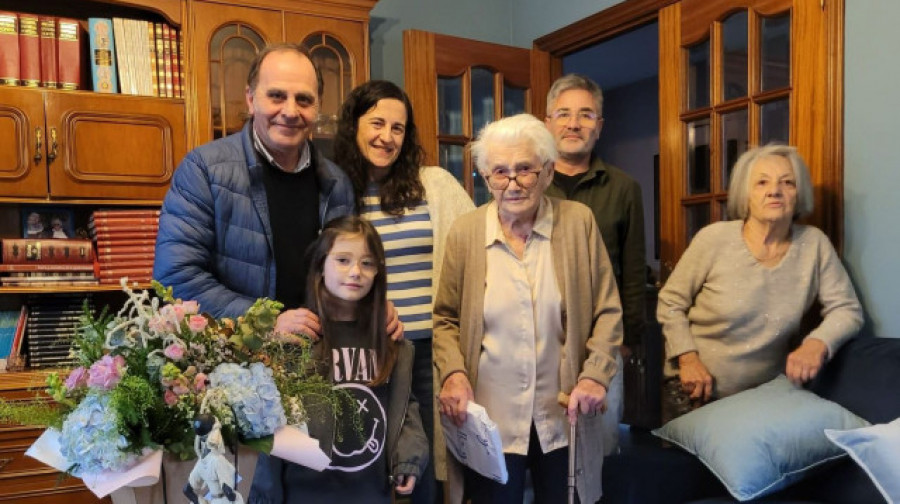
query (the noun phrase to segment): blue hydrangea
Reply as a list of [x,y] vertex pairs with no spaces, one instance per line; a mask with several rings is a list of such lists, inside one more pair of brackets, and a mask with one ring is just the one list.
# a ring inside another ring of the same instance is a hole
[[109,405],[109,394],[92,393],[85,397],[76,408],[67,417],[63,424],[60,438],[61,452],[70,464],[74,464],[73,475],[80,476],[107,470],[118,471],[127,468],[137,460],[137,454],[125,450],[128,445],[127,439],[117,431],[116,413]]
[[228,402],[231,406],[237,421],[237,427],[244,437],[257,438],[273,434],[276,429],[286,424],[286,418],[279,392],[273,379],[272,370],[261,363],[253,363],[248,368],[232,363],[224,363],[217,366],[209,376],[211,388],[223,388]]

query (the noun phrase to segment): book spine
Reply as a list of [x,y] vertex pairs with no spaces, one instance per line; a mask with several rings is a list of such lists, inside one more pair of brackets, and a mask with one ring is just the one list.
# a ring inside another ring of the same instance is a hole
[[156,242],[154,237],[134,239],[119,239],[115,237],[111,239],[105,238],[96,240],[96,245],[99,250],[110,249],[114,249],[126,247],[139,247],[142,249],[154,250]]
[[160,215],[161,211],[157,209],[153,210],[149,209],[136,209],[132,210],[96,210],[91,214],[95,219],[100,218],[130,218],[134,217],[139,218],[155,218]]
[[170,26],[171,56],[172,77],[173,85],[173,97],[178,98],[182,98],[182,89],[181,91],[182,81],[179,61],[180,59],[180,55],[178,37],[178,29]]
[[123,228],[132,229],[136,226],[158,228],[158,216],[141,216],[131,217],[109,216],[98,216],[94,214],[92,221],[95,228]]
[[76,239],[50,239],[44,240],[34,239],[19,238],[15,239],[2,239],[2,263],[7,264],[27,264],[42,263],[47,264],[74,263],[87,264],[92,263],[94,259],[92,243],[90,240]]
[[89,18],[90,56],[94,92],[105,93],[118,93],[116,70],[115,45],[113,36],[112,23],[110,19],[102,18]]
[[121,240],[132,240],[143,239],[155,243],[157,232],[156,230],[146,230],[134,231],[115,229],[117,230],[108,230],[97,232],[92,232],[92,237],[98,240],[109,241],[117,243]]
[[23,86],[28,87],[39,87],[41,82],[41,58],[38,17],[31,14],[19,13],[19,41],[20,63],[20,81]]
[[105,269],[101,268],[99,278],[103,279],[106,278],[116,278],[124,276],[146,276],[152,274],[152,265],[148,266],[119,268],[113,268]]
[[76,19],[61,18],[57,19],[57,37],[58,79],[60,88],[66,90],[76,90],[84,88],[81,81],[81,43],[82,39],[80,23]]
[[132,95],[137,94],[131,74],[127,53],[128,41],[125,36],[124,19],[120,18],[113,18],[113,35],[115,55],[120,92],[123,94],[128,94]]
[[106,263],[117,263],[123,265],[127,264],[129,267],[144,266],[148,266],[152,267],[154,261],[155,255],[153,252],[148,252],[144,253],[122,254],[121,253],[99,254],[98,260],[101,264],[102,269]]
[[155,253],[155,245],[138,245],[134,246],[116,246],[98,247],[97,251],[99,255],[107,255],[140,254],[150,254]]
[[48,264],[38,263],[36,264],[0,264],[0,273],[36,272],[48,273],[53,272],[93,272],[93,264]]
[[23,305],[21,308],[14,339],[10,354],[10,358],[15,358],[19,356],[22,347],[25,331],[25,329],[29,314],[27,305]]
[[158,66],[159,64],[156,52],[155,33],[154,23],[147,22],[148,41],[148,51],[150,63],[150,71],[149,69],[152,87],[153,96],[161,96],[160,91],[158,77]]
[[165,97],[174,97],[173,77],[171,29],[165,22],[163,25],[163,37],[164,59],[165,89]]
[[45,16],[39,17],[40,41],[40,48],[41,54],[40,59],[42,86],[48,88],[58,88],[59,83],[58,79],[56,31],[56,18]]
[[157,61],[156,74],[156,78],[161,85],[159,87],[159,96],[164,97],[165,95],[165,62],[163,36],[163,23],[159,22],[157,23],[152,23],[154,30],[154,47]]
[[183,33],[179,31],[176,31],[178,46],[178,57],[177,59],[178,63],[179,85],[179,98],[183,98],[184,96],[185,79],[184,62],[184,44]]
[[19,36],[19,19],[17,14],[13,12],[0,12],[0,85],[9,86],[18,86],[20,77],[20,59]]

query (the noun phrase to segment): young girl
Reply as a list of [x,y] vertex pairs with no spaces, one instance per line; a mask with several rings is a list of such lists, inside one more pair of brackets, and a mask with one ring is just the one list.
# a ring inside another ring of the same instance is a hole
[[411,493],[428,460],[428,447],[415,398],[410,394],[413,356],[412,345],[408,342],[392,342],[385,331],[386,280],[384,250],[374,226],[358,217],[350,216],[332,220],[323,230],[309,251],[310,265],[306,297],[310,310],[320,316],[323,336],[318,345],[317,353],[327,365],[327,372],[337,388],[345,389],[352,395],[362,422],[361,430],[351,422],[322,421],[322,416],[311,415],[309,425],[310,435],[317,439],[331,458],[331,466],[320,473],[270,456],[269,474],[262,474],[258,465],[249,501],[260,503],[332,503],[337,502],[390,503],[392,485],[400,495]]

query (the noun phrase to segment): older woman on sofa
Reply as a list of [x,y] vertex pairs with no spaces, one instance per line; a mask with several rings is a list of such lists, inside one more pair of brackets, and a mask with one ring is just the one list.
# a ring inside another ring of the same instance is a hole
[[[713,223],[696,234],[659,295],[658,314],[667,346],[665,419],[673,418],[700,404],[760,385],[783,373],[797,385],[811,380],[841,345],[856,334],[863,324],[861,307],[844,267],[827,237],[816,227],[798,224],[794,221],[813,212],[813,192],[807,167],[793,146],[770,145],[749,150],[740,157],[733,170],[727,204],[728,214],[735,220]],[[798,348],[792,349],[804,315],[817,299],[821,306],[822,323],[803,338]]]
[[[615,358],[622,338],[621,311],[611,265],[591,211],[583,204],[546,197],[543,193],[551,181],[556,153],[553,137],[538,119],[524,113],[487,125],[471,148],[479,171],[486,181],[494,200],[457,219],[448,235],[442,275],[434,309],[434,361],[442,386],[439,397],[441,412],[458,424],[464,421],[469,400],[482,404],[499,428],[510,481],[503,485],[465,469],[465,491],[474,503],[522,503],[525,471],[530,468],[537,502],[565,503],[568,445],[566,416],[573,422],[579,411],[586,414],[577,420],[578,492],[581,502],[592,503],[599,499],[603,446],[599,413],[603,410],[608,385],[616,370]],[[560,390],[570,394],[566,410],[556,403]]]

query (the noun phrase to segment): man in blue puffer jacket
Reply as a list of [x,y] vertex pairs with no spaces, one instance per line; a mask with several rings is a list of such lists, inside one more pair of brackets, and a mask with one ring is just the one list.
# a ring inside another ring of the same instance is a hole
[[350,181],[336,165],[318,154],[308,138],[317,118],[322,90],[322,78],[304,49],[296,44],[281,44],[263,49],[251,65],[246,98],[252,117],[240,132],[198,147],[188,154],[177,168],[162,207],[153,276],[164,285],[173,287],[175,297],[199,301],[202,310],[216,317],[235,317],[245,312],[260,296],[284,302],[286,310],[277,318],[277,332],[319,334],[318,318],[302,306],[308,264],[304,261],[305,250],[328,220],[354,212],[354,197]]

